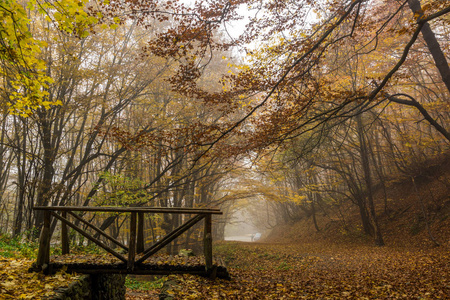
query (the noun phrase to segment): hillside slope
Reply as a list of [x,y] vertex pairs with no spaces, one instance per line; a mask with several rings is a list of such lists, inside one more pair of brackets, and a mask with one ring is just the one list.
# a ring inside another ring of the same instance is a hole
[[[438,160],[426,162],[426,167],[417,168],[411,172],[414,176],[414,183],[411,177],[403,176],[391,181],[386,190],[386,197],[383,189],[379,187],[375,192],[377,214],[386,246],[414,247],[425,248],[437,246],[436,242],[442,245],[450,246],[450,155]],[[305,218],[294,224],[287,224],[274,228],[266,240],[270,242],[309,242],[323,240],[335,243],[347,242],[368,244],[372,243],[372,237],[363,234],[361,223],[357,207],[349,203],[340,208],[332,207],[317,214],[318,223],[320,228],[319,232],[314,228],[312,218]]]

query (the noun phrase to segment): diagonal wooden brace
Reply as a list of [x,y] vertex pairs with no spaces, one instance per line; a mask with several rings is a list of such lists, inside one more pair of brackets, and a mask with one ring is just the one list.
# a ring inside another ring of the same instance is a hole
[[50,213],[56,218],[63,222],[70,227],[77,231],[82,235],[102,248],[124,262],[127,263],[127,259],[123,257],[123,256],[112,249],[102,242],[97,239],[93,237],[82,229],[65,218],[54,212]]
[[87,226],[91,228],[101,235],[108,239],[114,243],[121,247],[125,250],[128,251],[128,247],[119,241],[112,237],[96,226],[83,219],[83,218],[72,212],[68,211],[67,213],[69,214]]
[[171,242],[176,238],[182,234],[205,217],[205,215],[197,215],[189,220],[185,223],[177,228],[166,236],[160,241],[156,243],[146,250],[145,249],[144,254],[138,261],[137,259],[136,264],[142,263],[143,262],[149,257],[154,254],[165,246]]

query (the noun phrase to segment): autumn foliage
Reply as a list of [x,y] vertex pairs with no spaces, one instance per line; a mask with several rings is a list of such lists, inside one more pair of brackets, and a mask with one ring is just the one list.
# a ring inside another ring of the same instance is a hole
[[[82,206],[105,205],[181,207],[220,207],[224,214],[214,227],[216,240],[224,237],[225,227],[235,212],[247,211],[257,226],[269,228],[305,220],[319,233],[327,226],[327,218],[339,223],[345,232],[359,232],[379,247],[395,239],[385,224],[397,218],[405,197],[394,190],[397,185],[407,185],[418,220],[433,246],[444,245],[443,238],[433,231],[440,215],[448,209],[449,176],[442,166],[448,166],[450,110],[450,68],[448,62],[450,47],[450,6],[448,1],[432,0],[277,1],[233,0],[190,1],[78,0],[38,1],[0,0],[0,229],[16,238],[36,240],[43,223],[43,214],[32,210],[34,206],[61,205]],[[333,291],[333,296],[364,297],[408,297],[406,282],[370,265],[368,260],[356,262],[355,268],[367,268],[385,281],[355,289],[359,277],[351,277],[341,264],[334,266],[345,278],[334,277],[344,290],[347,279],[354,288],[348,291]],[[178,216],[152,216],[148,221],[152,236],[149,242],[179,226],[183,220]],[[104,217],[92,216],[92,222],[118,238],[126,220],[112,216]],[[432,288],[424,292],[413,288],[411,294],[440,298],[442,286],[432,276],[415,282]],[[283,292],[301,297],[294,283],[287,287],[278,282],[262,283],[260,293],[270,288],[276,298]],[[194,245],[201,230],[195,228],[184,240],[170,245],[166,250],[173,254],[185,245]],[[310,273],[315,267],[326,279],[326,265],[312,262],[303,267]],[[407,270],[432,268],[421,253],[415,253],[423,261]],[[317,279],[306,294],[311,296],[323,281]],[[297,282],[309,283],[304,274],[296,274]],[[83,244],[82,238],[72,234],[71,243]],[[255,298],[246,287],[241,292]],[[440,266],[441,258],[436,254],[436,265]],[[393,254],[392,261],[403,258]],[[378,260],[383,250],[373,256]]]

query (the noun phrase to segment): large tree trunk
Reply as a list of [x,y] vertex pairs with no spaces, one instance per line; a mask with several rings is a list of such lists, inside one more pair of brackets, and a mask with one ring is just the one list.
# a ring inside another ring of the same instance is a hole
[[[22,231],[23,219],[23,212],[25,204],[25,184],[26,170],[25,172],[26,160],[26,127],[24,123],[18,126],[23,126],[22,139],[21,141],[19,131],[16,131],[16,137],[18,144],[21,144],[22,151],[17,153],[17,172],[18,176],[17,180],[18,184],[18,192],[17,196],[16,205],[14,225],[13,232],[13,236],[16,237],[20,235]],[[15,128],[18,128],[17,124]]]
[[[43,157],[43,174],[39,185],[37,197],[37,206],[46,206],[50,203],[53,177],[54,175],[54,171],[55,149],[53,149],[51,138],[51,123],[46,116],[45,112],[41,112],[39,117],[40,121],[40,132],[44,154]],[[35,227],[39,229],[42,227],[44,220],[44,211],[35,211]]]
[[[450,93],[450,68],[445,56],[429,24],[425,23],[421,30],[422,35],[433,58],[438,69],[442,79],[448,90]],[[409,0],[408,2],[409,6],[413,13],[418,15],[418,19],[423,16],[423,12],[421,8],[420,0]]]

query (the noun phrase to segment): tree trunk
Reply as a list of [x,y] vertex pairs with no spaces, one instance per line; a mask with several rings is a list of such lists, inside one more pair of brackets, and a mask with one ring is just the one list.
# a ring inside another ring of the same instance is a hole
[[[450,68],[445,56],[429,24],[425,23],[421,30],[422,35],[433,58],[435,62],[437,68],[440,74],[442,79],[448,90],[450,93]],[[418,14],[418,20],[423,16],[423,12],[421,8],[420,0],[409,0],[408,4],[410,8],[414,14]]]
[[360,143],[360,151],[365,183],[366,183],[366,191],[367,195],[369,212],[369,216],[373,225],[375,241],[376,245],[380,246],[384,246],[384,243],[377,219],[376,214],[374,203],[372,187],[371,171],[370,168],[368,150],[363,127],[361,114],[356,115],[358,136]]
[[[40,133],[42,140],[44,154],[43,157],[43,175],[39,185],[37,197],[37,206],[46,206],[49,204],[51,197],[51,187],[53,179],[54,173],[54,167],[53,165],[55,152],[52,146],[51,137],[51,124],[47,117],[46,112],[41,112],[39,117],[40,121]],[[44,219],[44,215],[43,211],[36,211],[35,226],[37,228],[41,228],[43,224]]]
[[[25,169],[26,161],[26,128],[25,124],[17,125],[16,123],[16,139],[22,150],[18,152],[17,157],[17,169],[18,173],[17,184],[18,191],[16,203],[15,218],[14,220],[13,235],[15,237],[19,236],[22,231],[23,219],[23,210],[25,203],[25,181],[26,173]],[[21,135],[18,129],[20,125],[23,131]],[[15,121],[18,119],[16,117]]]

